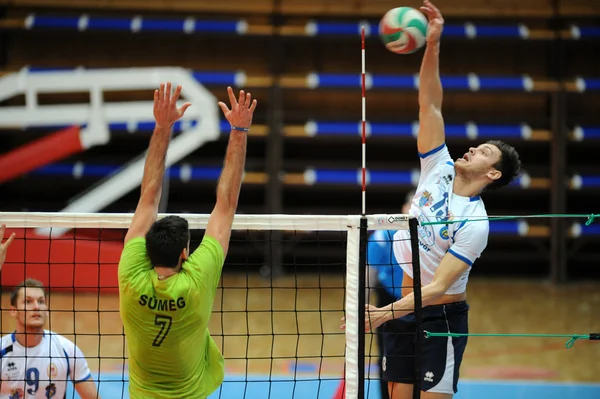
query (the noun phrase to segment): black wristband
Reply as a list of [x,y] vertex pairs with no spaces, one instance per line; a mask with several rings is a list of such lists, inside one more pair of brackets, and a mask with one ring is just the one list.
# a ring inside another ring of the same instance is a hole
[[245,132],[249,132],[249,128],[245,128],[241,127],[231,126],[231,130],[233,130]]

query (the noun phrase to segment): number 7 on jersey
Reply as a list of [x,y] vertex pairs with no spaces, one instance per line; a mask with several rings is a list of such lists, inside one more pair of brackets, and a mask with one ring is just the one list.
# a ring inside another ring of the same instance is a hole
[[160,326],[160,330],[154,340],[152,345],[156,347],[160,347],[162,343],[168,334],[170,330],[172,323],[172,316],[156,315],[154,324],[157,326]]

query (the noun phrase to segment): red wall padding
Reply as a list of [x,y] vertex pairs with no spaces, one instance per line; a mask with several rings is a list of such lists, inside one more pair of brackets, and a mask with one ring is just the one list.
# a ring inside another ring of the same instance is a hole
[[117,276],[118,263],[123,247],[122,233],[112,231],[101,231],[92,229],[78,230],[75,234],[71,231],[58,238],[52,238],[36,235],[34,229],[7,229],[5,237],[16,231],[17,236],[9,248],[5,264],[2,270],[1,283],[3,287],[14,286],[26,278],[36,278],[52,289],[61,289],[82,291],[105,292],[116,292],[118,287]]

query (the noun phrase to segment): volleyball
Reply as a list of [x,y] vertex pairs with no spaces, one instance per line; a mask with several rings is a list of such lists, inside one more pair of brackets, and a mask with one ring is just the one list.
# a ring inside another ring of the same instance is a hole
[[419,10],[409,7],[398,7],[388,11],[381,20],[379,26],[379,33],[382,40],[388,50],[397,54],[409,54],[414,52],[423,47],[425,43],[428,23],[426,18]]

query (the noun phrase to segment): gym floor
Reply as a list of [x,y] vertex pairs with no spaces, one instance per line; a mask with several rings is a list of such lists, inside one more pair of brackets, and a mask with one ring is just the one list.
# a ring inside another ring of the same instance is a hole
[[[344,304],[344,280],[342,275],[290,276],[272,281],[256,276],[225,274],[216,296],[210,330],[226,357],[227,381],[213,397],[230,398],[267,398],[270,387],[271,397],[331,398],[343,373],[344,335],[340,327]],[[480,398],[484,391],[486,397],[492,397],[596,398],[600,396],[600,342],[579,340],[569,349],[564,348],[568,338],[471,337],[469,342],[461,370],[461,383],[456,399]],[[600,283],[583,283],[557,287],[538,281],[471,279],[468,290],[471,333],[584,334],[600,331]],[[47,328],[74,340],[88,358],[88,363],[100,385],[103,397],[120,397],[126,385],[123,381],[126,372],[124,339],[118,311],[118,295],[103,294],[52,292],[49,299],[51,312]],[[8,311],[10,299],[5,291],[2,300],[2,335],[12,332],[15,324]],[[373,336],[369,335],[366,342],[367,350],[371,352],[370,377],[377,379],[378,371],[376,364],[377,348]],[[377,398],[377,381],[373,381],[368,385],[369,398]],[[269,377],[280,382],[267,383]]]

